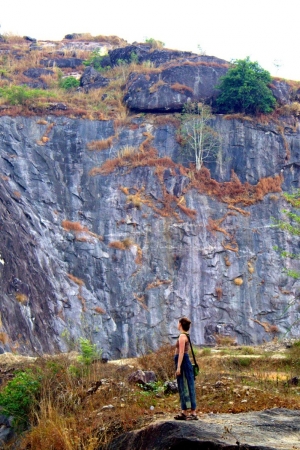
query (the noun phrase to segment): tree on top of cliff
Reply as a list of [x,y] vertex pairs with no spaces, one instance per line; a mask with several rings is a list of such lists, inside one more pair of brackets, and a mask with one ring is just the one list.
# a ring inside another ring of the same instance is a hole
[[268,85],[272,82],[270,73],[262,68],[257,62],[253,62],[247,57],[246,59],[233,61],[233,66],[229,69],[227,74],[221,78],[221,81],[218,87],[221,93],[217,99],[217,105],[220,112],[229,113],[234,113],[239,112],[251,114],[264,113],[270,113],[274,109],[276,101]]
[[200,170],[204,161],[208,161],[214,158],[220,149],[220,137],[217,132],[212,129],[209,125],[212,119],[211,108],[203,103],[188,103],[184,108],[181,121],[181,125],[179,131],[180,142],[185,152],[190,154],[195,158],[196,166],[196,170]]

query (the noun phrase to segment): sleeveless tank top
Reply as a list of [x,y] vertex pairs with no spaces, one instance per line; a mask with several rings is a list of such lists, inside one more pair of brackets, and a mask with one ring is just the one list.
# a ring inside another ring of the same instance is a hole
[[[188,339],[185,343],[184,353],[188,353],[189,349],[189,341]],[[179,337],[176,343],[176,349],[178,352],[179,354]],[[180,334],[184,334],[186,333],[182,333]]]

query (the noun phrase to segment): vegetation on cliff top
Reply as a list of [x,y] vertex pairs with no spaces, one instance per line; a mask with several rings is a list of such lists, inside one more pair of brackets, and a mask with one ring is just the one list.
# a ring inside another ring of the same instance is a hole
[[[161,71],[164,66],[155,67],[148,61],[138,62],[138,56],[133,52],[130,61],[118,60],[114,67],[102,66],[104,47],[113,48],[125,47],[126,43],[119,38],[98,36],[94,38],[89,35],[79,34],[68,37],[74,41],[66,39],[60,43],[47,42],[37,43],[31,48],[31,43],[20,37],[9,36],[0,42],[0,114],[15,116],[20,114],[25,115],[49,114],[100,120],[114,119],[121,121],[128,121],[129,113],[123,102],[125,84],[130,73],[142,73],[146,75],[153,72],[157,73]],[[271,81],[270,75],[257,64],[248,60],[237,60],[222,81],[221,86],[222,93],[218,101],[220,111],[233,113],[239,111],[246,114],[269,113],[274,109],[274,99],[268,86]],[[82,88],[78,89],[79,80],[88,64],[101,71],[109,81],[107,86],[86,91]],[[83,63],[75,68],[68,67],[57,67],[51,63],[49,67],[45,64],[51,60],[56,61],[75,58]],[[30,78],[27,73],[27,69],[44,69],[47,67],[46,73]],[[152,47],[152,51],[162,48],[163,43],[151,38],[146,43]],[[285,113],[298,115],[299,110],[298,103],[294,102],[292,109],[285,108]],[[200,61],[196,63],[183,60],[181,64],[201,64],[215,66],[215,62]],[[184,85],[173,83],[172,89],[183,89]],[[173,60],[168,67],[180,62]],[[85,47],[84,41],[94,45]],[[298,84],[294,82],[293,89],[298,89]],[[74,47],[67,46],[73,41]]]
[[262,68],[257,62],[253,62],[247,57],[246,59],[233,61],[233,66],[229,69],[227,74],[221,78],[219,86],[221,93],[217,99],[217,104],[220,112],[229,113],[233,113],[240,112],[248,114],[269,113],[275,108],[276,101],[271,90],[268,86],[272,81],[270,73]]

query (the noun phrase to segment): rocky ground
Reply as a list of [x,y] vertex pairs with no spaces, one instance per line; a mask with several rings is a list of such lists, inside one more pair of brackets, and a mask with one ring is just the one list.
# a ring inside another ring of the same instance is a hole
[[300,449],[300,411],[293,411],[286,409],[276,409],[238,414],[203,414],[198,422],[191,421],[180,422],[167,419],[160,420],[143,429],[125,434],[116,439],[108,446],[108,450],[166,450],[177,450],[181,449],[206,450],[210,449],[219,450],[247,449],[264,450],[285,450]]

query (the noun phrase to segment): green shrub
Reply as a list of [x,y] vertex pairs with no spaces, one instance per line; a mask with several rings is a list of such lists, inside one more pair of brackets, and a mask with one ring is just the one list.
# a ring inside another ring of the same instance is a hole
[[30,89],[25,84],[21,86],[8,86],[0,88],[0,97],[4,98],[10,105],[27,105],[31,101],[37,98],[42,97],[48,97],[49,93],[39,89]]
[[210,356],[211,354],[211,348],[203,348],[202,351],[202,356]]
[[271,82],[271,77],[270,73],[262,68],[257,62],[251,62],[248,57],[243,60],[234,60],[233,65],[228,71],[226,75],[222,77],[218,88],[221,92],[216,102],[220,112],[225,113],[236,113],[240,112],[248,114],[269,113],[274,109],[276,101],[271,90],[268,86]]
[[256,352],[254,348],[253,347],[244,346],[241,350],[243,354],[254,355]]
[[137,64],[139,60],[138,56],[135,52],[131,52],[130,59],[132,63],[136,63]]
[[233,364],[238,367],[249,367],[253,361],[249,358],[244,357],[246,358],[239,357],[241,358],[233,358],[232,361]]
[[34,406],[35,406],[41,385],[41,377],[35,374],[30,370],[18,372],[12,381],[9,381],[0,394],[0,399],[1,413],[8,417],[13,415],[15,425],[17,429],[24,429],[28,422],[28,416]]
[[60,84],[61,89],[70,90],[78,87],[80,83],[80,81],[75,78],[76,77],[71,76],[61,79]]
[[101,64],[104,57],[108,55],[101,55],[99,51],[100,50],[94,50],[91,54],[90,58],[83,62],[83,65],[86,66],[93,66],[96,70],[100,71],[104,71],[110,68],[111,67],[107,67],[103,68]]
[[146,40],[145,38],[145,43],[150,44],[153,50],[154,49],[162,49],[165,45],[165,43],[161,41],[151,38],[147,38]]
[[78,359],[79,361],[80,362],[86,365],[90,365],[93,361],[98,360],[100,359],[102,352],[101,350],[98,350],[96,344],[92,344],[90,340],[82,338],[79,339],[80,350],[81,354]]

